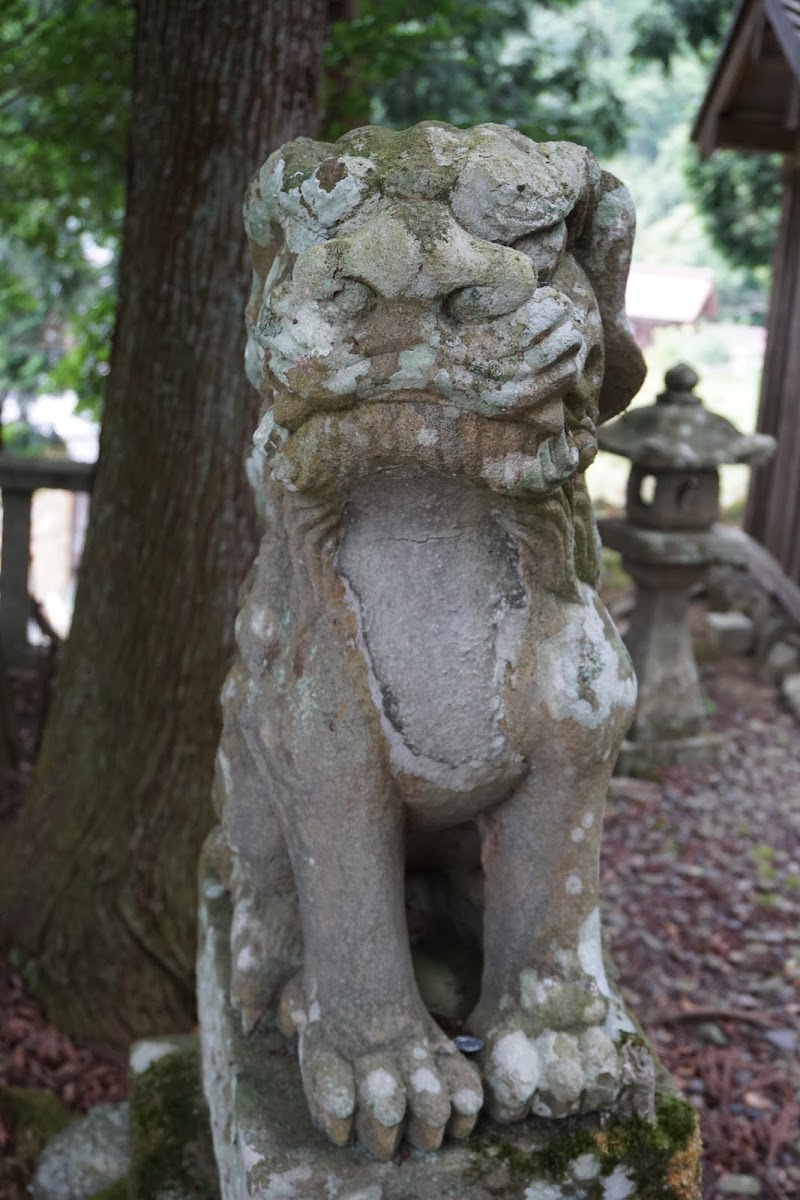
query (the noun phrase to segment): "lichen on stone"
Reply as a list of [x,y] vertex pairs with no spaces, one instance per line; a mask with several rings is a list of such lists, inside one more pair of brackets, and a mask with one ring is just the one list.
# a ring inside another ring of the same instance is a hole
[[529,1152],[493,1133],[472,1143],[473,1156],[472,1175],[476,1178],[484,1171],[487,1159],[503,1163],[507,1170],[507,1184],[498,1196],[518,1197],[526,1186],[559,1184],[580,1200],[623,1200],[627,1195],[633,1200],[699,1200],[701,1148],[696,1113],[686,1101],[674,1096],[665,1096],[658,1102],[654,1124],[635,1115],[613,1117],[600,1127],[576,1120],[562,1133],[551,1122],[546,1128],[546,1141]]

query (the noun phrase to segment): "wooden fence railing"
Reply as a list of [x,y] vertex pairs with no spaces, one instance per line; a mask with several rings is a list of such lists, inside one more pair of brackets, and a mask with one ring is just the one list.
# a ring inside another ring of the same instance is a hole
[[1,453],[0,458],[0,488],[3,514],[2,547],[0,554],[0,638],[7,667],[29,666],[34,656],[34,650],[28,639],[28,623],[33,614],[29,590],[31,519],[31,505],[34,492],[41,489],[51,489],[91,493],[97,464],[62,459],[32,458]]

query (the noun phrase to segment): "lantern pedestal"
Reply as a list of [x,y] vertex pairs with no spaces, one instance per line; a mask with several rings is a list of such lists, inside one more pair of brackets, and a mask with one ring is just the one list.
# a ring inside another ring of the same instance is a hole
[[605,545],[622,553],[624,567],[636,583],[636,601],[625,642],[632,658],[638,681],[637,715],[618,759],[617,771],[622,774],[647,775],[656,767],[717,759],[721,744],[719,737],[706,729],[706,706],[702,691],[688,621],[688,607],[691,588],[703,581],[708,564],[716,559],[714,534],[671,535],[635,527],[622,518],[600,521],[601,536]]
[[639,684],[637,715],[617,763],[618,773],[649,774],[655,767],[717,759],[722,741],[706,727],[706,711],[688,621],[690,591],[704,580],[708,566],[731,558],[731,539],[715,522],[718,515],[719,491],[718,467],[725,462],[764,462],[774,450],[774,440],[760,435],[742,435],[729,421],[706,410],[693,390],[699,378],[691,368],[681,364],[666,373],[666,388],[654,405],[631,410],[598,434],[600,448],[631,459],[626,516],[597,522],[604,545],[621,553],[624,567],[636,582],[636,601],[626,639]]

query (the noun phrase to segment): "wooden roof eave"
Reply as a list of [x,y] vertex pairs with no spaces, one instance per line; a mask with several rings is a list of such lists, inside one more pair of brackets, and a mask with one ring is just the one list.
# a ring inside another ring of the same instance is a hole
[[[716,148],[728,146],[742,150],[787,152],[793,149],[796,141],[792,111],[800,101],[800,0],[742,0],[717,60],[706,93],[691,134],[702,158],[708,157]],[[729,116],[733,100],[752,62],[760,57],[764,35],[764,24],[767,19],[789,69],[797,82],[793,95],[787,98],[789,120],[785,129],[762,127],[746,127]],[[790,20],[787,5],[791,7],[794,15]]]
[[717,126],[723,106],[734,85],[741,77],[752,51],[745,34],[753,30],[759,16],[759,0],[741,0],[741,3],[715,63],[703,101],[691,132],[691,140],[697,144],[701,158],[707,158],[717,146]]
[[[765,11],[796,82],[800,84],[800,4],[795,0],[763,0]],[[789,15],[790,8],[795,15],[793,20]]]

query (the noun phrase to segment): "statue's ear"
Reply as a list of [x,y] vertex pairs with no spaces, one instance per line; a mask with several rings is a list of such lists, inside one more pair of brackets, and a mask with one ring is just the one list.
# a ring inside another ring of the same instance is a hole
[[610,173],[603,171],[592,157],[588,156],[587,189],[574,214],[578,228],[572,251],[591,282],[599,307],[604,333],[605,355],[605,372],[599,399],[599,422],[604,422],[624,410],[641,387],[646,373],[643,357],[632,335],[625,311],[625,294],[635,228],[635,216],[632,198],[626,187]]

